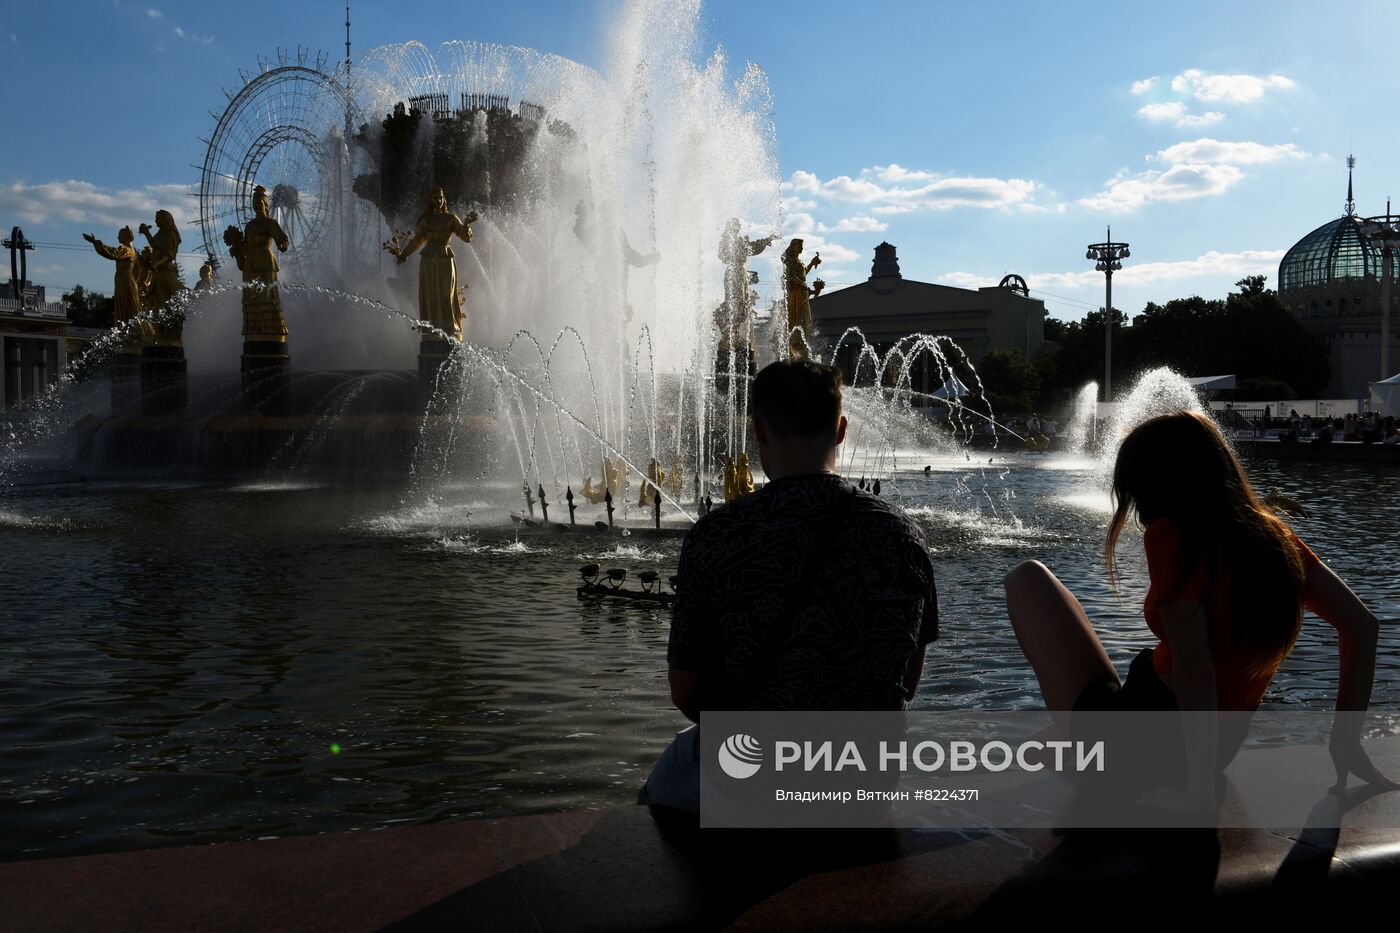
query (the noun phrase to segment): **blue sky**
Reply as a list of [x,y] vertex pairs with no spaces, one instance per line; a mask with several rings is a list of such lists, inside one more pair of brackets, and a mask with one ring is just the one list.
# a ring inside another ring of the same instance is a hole
[[[884,238],[897,245],[905,277],[956,285],[993,284],[1006,272],[1020,272],[1059,318],[1076,318],[1101,302],[1102,282],[1084,258],[1084,246],[1113,224],[1115,238],[1131,241],[1133,257],[1115,280],[1115,304],[1131,313],[1149,301],[1193,294],[1222,295],[1241,275],[1263,272],[1273,281],[1281,252],[1308,231],[1342,212],[1348,151],[1356,152],[1359,209],[1378,214],[1400,173],[1392,114],[1400,73],[1363,51],[1400,27],[1400,5],[1379,2],[1120,5],[1105,19],[1102,3],[740,2],[713,0],[703,6],[707,49],[723,45],[736,77],[747,60],[763,66],[771,83],[785,192],[785,227],[824,253],[823,277],[831,288],[865,279],[874,245]],[[188,219],[201,145],[239,72],[279,47],[310,46],[341,54],[342,2],[236,3],[86,0],[6,4],[0,8],[0,62],[14,80],[0,102],[7,140],[0,156],[0,227],[21,224],[32,241],[80,247],[84,230],[109,239],[118,225],[146,220],[155,206],[182,205]],[[484,4],[355,2],[355,45],[469,39],[533,47],[598,66],[621,0]],[[110,265],[80,250],[45,247],[30,256],[31,279],[62,289],[75,282],[110,291]],[[186,245],[197,242],[197,230],[187,221]]]

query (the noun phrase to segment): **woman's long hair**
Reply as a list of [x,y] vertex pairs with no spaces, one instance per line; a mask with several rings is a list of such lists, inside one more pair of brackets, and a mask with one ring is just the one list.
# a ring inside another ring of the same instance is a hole
[[1292,648],[1301,626],[1304,573],[1300,557],[1285,524],[1260,502],[1230,444],[1207,415],[1182,410],[1151,419],[1134,429],[1123,441],[1115,463],[1112,492],[1115,508],[1104,549],[1111,576],[1117,540],[1131,513],[1145,526],[1160,518],[1171,518],[1180,532],[1180,550],[1177,555],[1178,579],[1166,582],[1168,597],[1179,592],[1204,559],[1211,581],[1217,572],[1216,554],[1222,554],[1231,580],[1230,651],[1252,674],[1272,670]]

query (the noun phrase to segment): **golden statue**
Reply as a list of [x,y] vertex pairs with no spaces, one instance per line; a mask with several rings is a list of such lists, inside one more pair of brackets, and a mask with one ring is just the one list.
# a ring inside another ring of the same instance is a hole
[[276,220],[270,216],[270,205],[266,189],[260,185],[254,188],[253,199],[254,216],[241,232],[235,225],[226,228],[223,238],[243,275],[244,288],[242,297],[243,331],[244,336],[262,338],[283,338],[288,334],[277,287],[278,265],[273,246],[283,253],[290,247],[289,239]]
[[732,502],[746,495],[753,493],[755,489],[747,453],[741,453],[736,461],[729,457],[724,458],[723,468],[724,474],[724,496],[726,502]]
[[184,287],[179,280],[178,255],[181,238],[172,214],[166,210],[157,210],[156,215],[156,231],[153,236],[150,225],[142,223],[138,231],[147,239],[149,246],[142,250],[144,272],[147,278],[147,308],[151,313],[151,332],[158,340],[178,343],[181,338],[184,319],[177,309],[170,308],[172,300]]
[[812,335],[812,322],[806,274],[821,263],[820,254],[814,254],[813,259],[804,266],[800,258],[804,241],[799,238],[792,240],[783,255],[788,320],[789,352],[792,357],[806,357],[806,345],[801,338],[791,332],[796,328],[801,328],[802,336],[810,339]]
[[604,502],[606,497],[607,489],[605,485],[601,485],[595,488],[592,484],[592,478],[588,477],[585,481],[584,485],[581,491],[582,496],[589,502],[595,505]]
[[429,208],[418,220],[416,234],[407,245],[400,246],[401,233],[385,244],[384,248],[395,256],[399,265],[421,247],[419,286],[419,302],[420,320],[455,339],[462,338],[462,296],[458,289],[455,259],[450,243],[454,235],[467,244],[473,239],[470,224],[480,218],[476,211],[471,211],[462,219],[449,211],[444,191],[439,187],[431,196]]
[[756,491],[749,462],[749,458],[746,452],[740,452],[735,473],[736,488],[739,496],[747,495]]
[[621,495],[626,479],[625,469],[616,463],[611,458],[604,456],[603,461],[603,476],[606,489],[611,490],[615,499]]
[[615,502],[620,499],[626,480],[625,471],[608,456],[602,458],[603,480],[598,486],[593,485],[591,476],[586,478],[581,493],[590,503],[595,504],[603,502],[607,493],[611,490]]
[[683,464],[680,456],[676,455],[673,459],[671,467],[666,476],[665,485],[672,498],[679,502],[684,492],[683,485]]
[[194,291],[199,292],[209,290],[215,286],[215,276],[213,264],[209,262],[205,262],[201,267],[199,271],[199,279],[194,287]]
[[664,485],[667,475],[658,459],[652,457],[647,472],[647,479],[642,483],[638,505],[644,507],[653,505],[653,500],[659,488]]
[[153,278],[152,270],[154,255],[151,246],[141,248],[139,252],[135,271],[142,312],[137,320],[140,331],[144,338],[154,338],[155,331],[151,317],[152,308]]
[[138,283],[138,270],[139,258],[133,246],[134,234],[128,225],[118,232],[118,246],[108,246],[90,234],[83,234],[83,239],[92,244],[99,255],[116,263],[113,293],[114,303],[114,322],[119,326],[134,319],[139,320],[141,305]]
[[740,220],[731,217],[720,240],[719,257],[725,266],[724,303],[716,310],[716,324],[719,331],[720,349],[746,350],[750,347],[754,305],[757,295],[750,286],[757,277],[746,268],[749,257],[760,255],[776,239],[776,235],[751,240],[740,234]]

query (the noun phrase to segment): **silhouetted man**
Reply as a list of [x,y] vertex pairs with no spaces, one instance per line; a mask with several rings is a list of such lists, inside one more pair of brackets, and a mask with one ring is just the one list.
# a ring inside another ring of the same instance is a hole
[[[835,472],[837,449],[844,439],[847,422],[841,411],[841,376],[839,370],[803,359],[769,364],[752,383],[750,409],[766,486],[699,519],[683,542],[668,654],[671,697],[677,709],[697,724],[702,710],[900,710],[914,696],[922,673],[926,646],[938,637],[936,594],[931,561],[919,528],[890,503],[844,482]],[[642,801],[691,812],[699,812],[699,727],[690,727],[667,748],[647,782]]]

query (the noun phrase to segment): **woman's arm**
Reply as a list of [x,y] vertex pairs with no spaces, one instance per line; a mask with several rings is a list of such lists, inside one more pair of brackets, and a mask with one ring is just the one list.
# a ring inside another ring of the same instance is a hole
[[407,245],[393,252],[396,257],[398,264],[402,264],[417,250],[427,242],[427,236],[419,231]]
[[1218,740],[1218,724],[1215,712],[1218,708],[1216,673],[1211,652],[1206,614],[1200,601],[1190,600],[1161,605],[1159,610],[1172,656],[1171,686],[1182,714],[1182,724],[1187,760],[1187,798],[1191,805],[1213,813],[1216,807],[1215,786]]
[[1339,642],[1339,684],[1333,730],[1329,745],[1338,778],[1333,790],[1345,790],[1349,773],[1354,773],[1364,781],[1394,787],[1395,783],[1380,773],[1361,746],[1360,737],[1372,691],[1378,638],[1378,623],[1374,615],[1346,584],[1328,567],[1319,561],[1308,565],[1303,605],[1337,629]]

